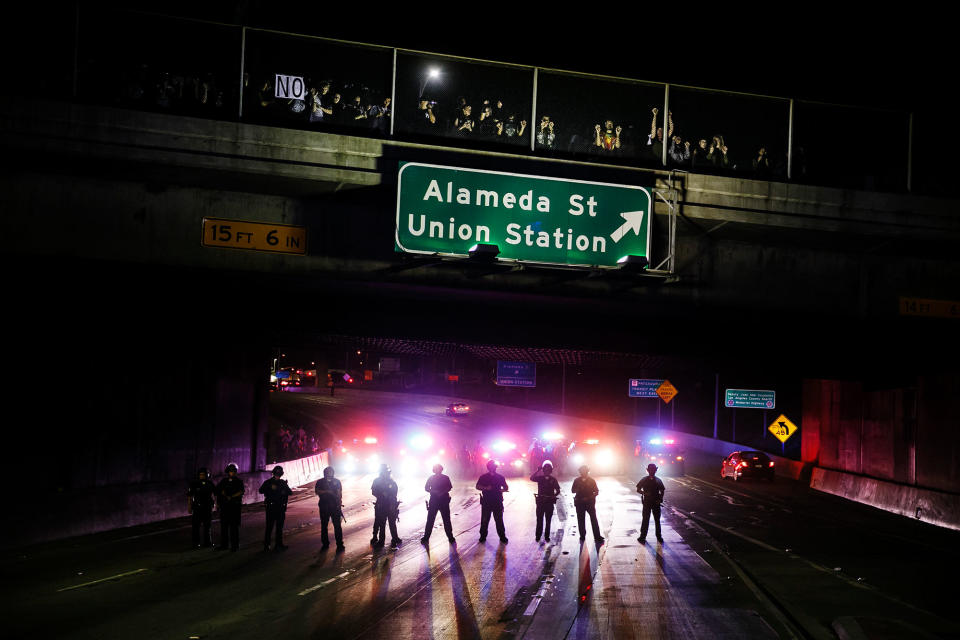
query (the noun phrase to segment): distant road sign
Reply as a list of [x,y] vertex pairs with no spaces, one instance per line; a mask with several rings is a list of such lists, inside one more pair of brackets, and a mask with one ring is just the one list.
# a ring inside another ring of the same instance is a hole
[[771,409],[775,408],[775,391],[766,390],[727,389],[725,395],[725,406],[729,408],[744,408]]
[[512,361],[497,361],[497,385],[513,387],[524,387],[529,388],[536,387],[536,364],[532,362]]
[[628,390],[628,397],[643,398],[658,398],[657,389],[665,381],[662,379],[629,379]]
[[677,395],[678,391],[669,380],[665,380],[656,390],[657,395],[667,404]]
[[783,443],[793,435],[797,431],[798,427],[794,424],[782,413],[777,419],[773,421],[768,428],[771,433]]

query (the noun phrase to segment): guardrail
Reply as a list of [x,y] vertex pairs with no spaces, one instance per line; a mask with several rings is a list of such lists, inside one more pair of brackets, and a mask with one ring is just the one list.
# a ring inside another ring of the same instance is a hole
[[330,453],[329,450],[317,454],[297,459],[268,463],[263,470],[269,474],[275,465],[281,465],[284,470],[284,478],[291,487],[298,487],[315,481],[322,477],[323,469],[329,465]]

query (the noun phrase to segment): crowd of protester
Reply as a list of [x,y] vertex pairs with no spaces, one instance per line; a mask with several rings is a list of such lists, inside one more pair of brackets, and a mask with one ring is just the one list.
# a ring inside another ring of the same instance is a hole
[[308,77],[304,79],[306,89],[304,98],[277,98],[272,76],[250,87],[249,76],[244,75],[245,94],[253,98],[252,107],[259,113],[278,120],[296,121],[308,126],[329,125],[365,128],[384,136],[390,134],[391,97],[380,91],[373,91],[363,84],[353,82],[337,83],[327,79],[316,81]]
[[480,140],[503,141],[512,141],[520,144],[528,141],[528,122],[525,114],[530,110],[522,111],[515,107],[506,105],[501,98],[485,98],[472,102],[465,97],[459,97],[448,112],[438,101],[421,96],[412,114],[410,123],[413,133],[424,135],[446,135]]
[[[757,178],[784,177],[786,168],[786,157],[780,157],[772,161],[767,147],[761,144],[752,155],[749,161],[744,162],[742,155],[739,160],[731,151],[728,141],[722,133],[716,133],[709,137],[693,137],[685,139],[677,132],[672,111],[667,113],[667,160],[669,166],[709,172],[726,171],[752,172]],[[652,112],[652,120],[647,142],[647,146],[652,157],[658,160],[662,158],[664,136],[662,127],[658,125],[659,108],[653,107]]]
[[175,113],[220,118],[227,118],[236,115],[236,100],[233,96],[230,83],[224,83],[214,72],[178,71],[154,68],[144,63],[120,72],[120,82],[94,88],[93,94],[113,94],[113,102],[122,107],[148,110],[167,111]]
[[314,434],[308,434],[302,425],[295,430],[282,425],[277,433],[276,440],[279,444],[279,448],[273,452],[278,460],[290,460],[320,453],[320,446],[319,442]]
[[[472,100],[462,96],[448,106],[422,95],[404,123],[404,129],[416,134],[528,144],[532,133],[537,150],[543,151],[565,151],[611,157],[622,156],[640,159],[657,166],[662,162],[665,143],[668,166],[703,172],[731,172],[750,173],[759,178],[785,178],[786,158],[780,155],[773,157],[766,145],[760,145],[752,154],[740,148],[734,156],[730,140],[719,132],[706,136],[683,131],[675,124],[672,111],[667,114],[665,132],[659,108],[653,106],[649,134],[630,137],[633,126],[607,117],[593,124],[590,130],[562,135],[560,125],[552,115],[542,115],[529,131],[528,109],[506,104],[503,99],[490,97]],[[380,136],[389,136],[392,113],[391,97],[359,83],[305,78],[306,90],[303,98],[277,98],[272,76],[252,84],[248,73],[243,80],[246,103],[245,112],[251,109],[273,121],[300,122],[306,127],[330,125],[368,129]],[[182,73],[158,70],[142,64],[123,74],[114,99],[121,106],[228,118],[236,104],[214,73]]]

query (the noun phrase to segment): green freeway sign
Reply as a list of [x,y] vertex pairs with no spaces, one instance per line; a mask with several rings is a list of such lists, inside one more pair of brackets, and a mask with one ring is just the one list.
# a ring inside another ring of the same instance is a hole
[[466,256],[474,244],[492,244],[500,248],[498,258],[550,264],[613,267],[620,258],[629,255],[649,257],[651,199],[650,192],[642,186],[603,183],[413,163],[403,163],[399,172],[396,229],[396,250],[404,252],[450,256]]
[[771,409],[775,408],[775,391],[771,390],[726,389],[725,396],[725,406],[732,408],[748,408]]

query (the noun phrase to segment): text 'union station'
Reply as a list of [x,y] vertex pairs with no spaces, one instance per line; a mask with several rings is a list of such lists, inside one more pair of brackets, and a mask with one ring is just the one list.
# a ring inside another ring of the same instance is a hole
[[533,262],[591,266],[614,266],[621,257],[629,255],[649,257],[651,199],[647,188],[634,185],[620,185],[410,163],[401,166],[398,184],[396,244],[397,251],[425,254],[467,255],[471,246],[479,243],[497,245],[500,258]]

